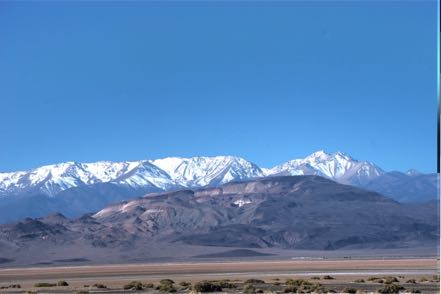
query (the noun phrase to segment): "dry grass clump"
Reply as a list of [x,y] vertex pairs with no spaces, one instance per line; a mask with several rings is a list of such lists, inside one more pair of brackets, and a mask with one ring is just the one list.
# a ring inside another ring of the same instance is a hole
[[66,282],[67,281],[61,280],[57,282],[57,286],[68,286],[70,285]]
[[193,289],[194,291],[203,293],[206,292],[218,292],[222,291],[222,287],[219,284],[211,282],[212,281],[202,281],[193,285]]
[[144,285],[139,281],[131,281],[131,282],[123,286],[123,289],[126,290],[142,290],[144,289]]
[[38,283],[34,284],[34,287],[54,287],[58,285],[54,283],[43,282]]
[[258,279],[249,279],[244,282],[246,284],[265,284],[265,281]]
[[357,293],[357,289],[353,288],[343,288],[341,292],[346,294],[346,293],[350,294],[354,294]]
[[384,294],[393,293],[398,293],[403,290],[405,290],[405,288],[399,285],[395,284],[386,284],[383,288],[378,290],[378,293]]
[[159,292],[163,292],[172,293],[177,291],[177,289],[173,286],[174,282],[173,280],[169,279],[164,279],[160,281],[160,284],[154,289],[161,291]]
[[7,289],[14,288],[18,289],[16,288],[21,288],[21,285],[19,284],[10,284],[12,285],[5,286],[1,286],[0,289]]

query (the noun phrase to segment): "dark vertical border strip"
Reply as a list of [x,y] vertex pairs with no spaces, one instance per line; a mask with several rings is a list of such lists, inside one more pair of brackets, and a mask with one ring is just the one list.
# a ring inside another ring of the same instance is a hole
[[437,2],[437,27],[438,25],[437,32],[437,98],[438,102],[437,117],[437,173],[440,174],[441,165],[440,156],[440,150],[441,152],[440,145],[441,136],[440,133],[440,114],[441,116],[440,109],[440,79],[441,73],[440,68],[441,70],[440,63],[440,35],[441,31],[440,20],[440,5],[441,1],[439,0]]

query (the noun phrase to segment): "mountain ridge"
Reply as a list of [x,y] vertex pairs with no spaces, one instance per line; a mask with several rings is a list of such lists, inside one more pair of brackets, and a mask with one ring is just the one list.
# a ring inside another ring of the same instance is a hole
[[404,202],[422,202],[437,198],[437,188],[438,174],[422,174],[412,169],[406,173],[396,172],[386,172],[372,162],[357,160],[342,152],[328,153],[320,150],[302,159],[294,159],[271,168],[262,168],[248,160],[234,156],[191,157],[187,158],[169,157],[160,159],[118,162],[104,161],[89,163],[68,162],[44,166],[27,171],[21,171],[9,173],[0,173],[0,212],[0,222],[6,222],[29,216],[33,217],[42,216],[52,212],[61,212],[70,217],[97,210],[112,202],[138,197],[147,193],[206,187],[215,187],[229,182],[284,175],[315,175],[322,176],[342,184],[350,185],[374,191],[396,200]]
[[61,260],[81,259],[93,262],[108,261],[127,261],[127,251],[132,259],[150,259],[171,254],[175,257],[188,258],[195,255],[195,251],[199,253],[227,248],[254,248],[276,250],[322,250],[327,251],[342,250],[415,248],[419,247],[436,248],[439,242],[439,226],[436,204],[402,204],[372,191],[368,191],[348,185],[343,185],[316,175],[300,176],[276,176],[223,184],[217,187],[207,187],[149,194],[138,198],[113,204],[91,214],[87,214],[75,219],[69,219],[58,213],[39,218],[30,218],[0,226],[0,252],[15,264],[28,264]]

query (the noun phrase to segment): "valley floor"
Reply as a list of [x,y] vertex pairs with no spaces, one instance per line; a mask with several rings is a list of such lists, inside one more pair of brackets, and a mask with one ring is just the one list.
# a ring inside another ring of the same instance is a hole
[[[143,285],[140,293],[160,293],[159,289],[154,288],[161,285],[160,280],[165,279],[170,279],[174,281],[173,287],[180,293],[190,292],[191,287],[182,282],[194,284],[203,280],[228,280],[229,285],[237,288],[225,288],[223,292],[242,293],[246,290],[253,291],[271,291],[275,293],[282,293],[288,290],[290,283],[294,283],[299,291],[311,289],[318,287],[324,291],[342,292],[344,288],[374,292],[384,288],[392,279],[392,284],[398,285],[407,290],[418,290],[422,293],[439,293],[439,258],[408,258],[406,259],[349,259],[305,260],[259,260],[235,262],[203,262],[106,265],[11,268],[0,269],[0,292],[15,293],[22,293],[26,291],[34,291],[38,293],[117,293],[132,292],[133,290],[123,291],[124,286],[133,281],[140,281]],[[67,281],[68,286],[34,287],[38,283],[56,283],[61,280]],[[266,283],[251,282],[246,283],[250,279],[262,280]],[[287,283],[287,278],[299,281]],[[11,285],[20,285],[20,288],[12,288]],[[102,284],[107,288],[98,288]]]

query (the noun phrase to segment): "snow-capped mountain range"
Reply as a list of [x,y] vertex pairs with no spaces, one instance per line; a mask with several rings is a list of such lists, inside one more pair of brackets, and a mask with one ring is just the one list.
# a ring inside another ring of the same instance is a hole
[[291,175],[318,175],[340,183],[359,187],[376,192],[401,202],[422,202],[437,198],[438,174],[422,174],[414,170],[405,173],[397,172],[386,172],[373,163],[366,161],[360,161],[340,152],[330,154],[323,151],[318,151],[302,159],[294,159],[272,168],[261,168],[255,164],[240,157],[226,156],[181,158],[171,157],[162,159],[119,162],[102,161],[93,163],[84,163],[68,162],[44,166],[27,171],[0,173],[0,223],[13,221],[26,217],[40,217],[56,211],[70,217],[75,217],[85,213],[97,211],[111,203],[132,199],[153,192],[157,192],[218,186],[233,181],[243,181],[265,177]]
[[195,188],[209,185],[213,186],[222,184],[232,181],[237,181],[273,175],[320,175],[342,183],[355,184],[368,181],[384,173],[382,169],[370,162],[356,160],[347,155],[340,152],[329,154],[323,151],[318,151],[303,159],[295,159],[269,169],[259,167],[255,164],[242,158],[231,156],[197,157],[188,158],[172,157],[162,159],[121,162],[102,161],[93,163],[84,163],[68,162],[44,166],[27,171],[22,171],[7,173],[0,173],[0,195],[4,196],[18,194],[25,192],[42,193],[51,197],[66,189],[102,183],[110,183],[137,188],[142,187],[152,187],[162,190],[167,190],[180,187]]

